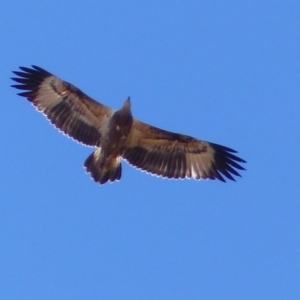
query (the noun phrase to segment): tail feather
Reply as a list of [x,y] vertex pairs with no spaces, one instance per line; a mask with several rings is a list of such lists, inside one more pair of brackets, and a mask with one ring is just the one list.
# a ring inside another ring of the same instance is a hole
[[84,164],[84,168],[85,167],[87,172],[90,173],[95,182],[99,182],[100,184],[104,184],[108,181],[112,182],[116,180],[120,180],[121,176],[122,170],[121,162],[119,157],[115,158],[110,158],[106,161],[102,159],[101,158],[101,149],[98,149],[87,158]]

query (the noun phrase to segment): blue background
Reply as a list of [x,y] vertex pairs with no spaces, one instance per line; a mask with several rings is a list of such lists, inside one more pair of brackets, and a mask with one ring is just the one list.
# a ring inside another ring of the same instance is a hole
[[[299,173],[300,49],[300,2],[296,1],[90,1],[24,1],[3,1],[0,14],[1,87],[0,226],[0,299],[300,299],[300,220]],[[198,181],[189,180],[179,181],[164,180],[137,170],[124,162],[122,181],[101,186],[94,183],[84,171],[83,162],[93,149],[81,146],[60,133],[24,99],[16,95],[16,90],[11,87],[11,70],[35,64],[72,83],[100,102],[117,109],[131,96],[133,113],[136,118],[153,125],[231,147],[239,151],[239,155],[247,161],[246,170],[236,182]]]

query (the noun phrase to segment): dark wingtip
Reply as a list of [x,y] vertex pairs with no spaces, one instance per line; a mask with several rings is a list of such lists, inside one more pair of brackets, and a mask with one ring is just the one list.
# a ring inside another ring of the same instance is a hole
[[215,144],[211,143],[211,145],[215,151],[214,157],[215,163],[214,162],[215,176],[216,178],[223,182],[225,182],[224,177],[223,179],[222,175],[226,177],[228,179],[234,181],[236,181],[233,175],[235,176],[242,177],[237,171],[236,169],[241,170],[246,170],[246,169],[238,163],[246,163],[246,161],[244,160],[232,153],[239,153],[235,150],[218,144]]
[[11,72],[19,77],[11,77],[12,80],[19,84],[14,84],[10,86],[12,87],[21,90],[27,91],[25,92],[19,93],[18,95],[28,98],[34,90],[36,90],[46,77],[52,76],[52,74],[45,70],[35,65],[32,65],[32,68],[25,67],[21,66],[18,68],[22,71],[13,71]]
[[36,65],[31,65],[31,68],[22,66],[19,66],[19,69],[24,72],[16,71],[12,71],[14,74],[21,77],[28,76],[28,74],[34,74],[41,73],[45,76],[51,76],[52,74],[44,69]]
[[48,74],[49,75],[53,75],[51,73],[40,67],[36,65],[32,65],[32,68],[37,71],[41,73]]

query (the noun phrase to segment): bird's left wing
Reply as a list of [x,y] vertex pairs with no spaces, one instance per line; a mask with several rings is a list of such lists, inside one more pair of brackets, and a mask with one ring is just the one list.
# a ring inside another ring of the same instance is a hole
[[122,157],[136,167],[153,174],[164,177],[171,178],[218,179],[224,181],[223,175],[232,181],[235,178],[231,175],[240,176],[236,169],[241,170],[245,170],[239,163],[246,162],[232,153],[236,153],[235,150],[219,145],[196,139],[192,137],[166,131],[146,124],[134,119],[133,125],[123,150]]
[[110,116],[115,111],[95,101],[80,90],[71,84],[58,78],[42,68],[33,65],[32,68],[20,67],[22,72],[18,71],[12,72],[19,77],[11,78],[18,83],[11,86],[24,91],[18,94],[28,99],[40,112],[44,113],[49,120],[59,129],[69,136],[82,143],[91,146],[100,146],[101,131],[105,129]]

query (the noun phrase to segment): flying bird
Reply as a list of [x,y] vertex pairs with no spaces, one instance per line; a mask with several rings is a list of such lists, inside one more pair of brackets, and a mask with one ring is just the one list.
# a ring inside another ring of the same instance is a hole
[[133,118],[131,111],[131,102],[129,97],[124,103],[120,110],[114,110],[94,100],[72,84],[62,80],[49,72],[32,64],[32,68],[20,67],[20,71],[12,72],[19,77],[12,78],[16,83],[12,87],[22,90],[18,95],[25,97],[60,130],[72,138],[86,145],[98,148],[85,160],[84,166],[95,182],[102,184],[112,181],[120,180],[122,171],[121,159],[125,160],[130,164],[149,173],[167,178],[181,179],[185,178],[204,179],[216,179],[225,182],[224,177],[231,180],[235,180],[233,176],[241,176],[236,170],[246,170],[238,163],[245,163],[244,160],[235,155],[236,151],[227,147],[194,138],[189,136],[171,132],[151,126]]

